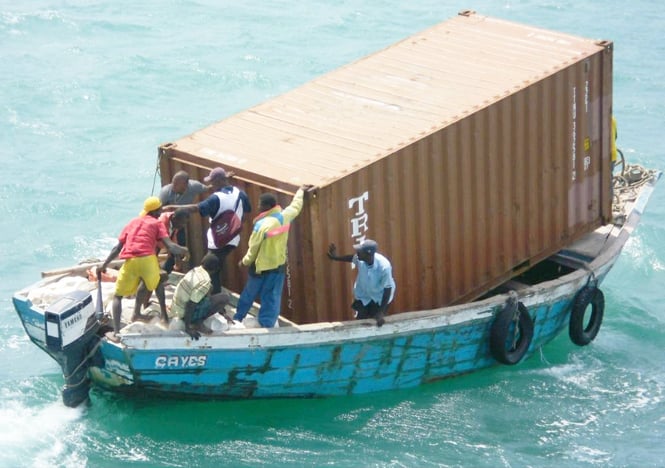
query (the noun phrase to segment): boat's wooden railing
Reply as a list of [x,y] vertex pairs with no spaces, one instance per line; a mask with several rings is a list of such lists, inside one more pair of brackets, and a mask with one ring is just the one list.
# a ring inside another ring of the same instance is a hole
[[[99,267],[104,261],[98,261],[81,263],[77,265],[63,268],[45,271],[41,273],[42,278],[44,278],[62,275],[70,275],[85,276],[88,269],[95,267]],[[110,262],[108,266],[112,268],[119,268],[125,260],[119,259]]]

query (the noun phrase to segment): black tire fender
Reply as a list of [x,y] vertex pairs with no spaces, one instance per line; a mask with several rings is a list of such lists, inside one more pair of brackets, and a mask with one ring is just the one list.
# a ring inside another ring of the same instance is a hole
[[[583,346],[587,345],[594,340],[599,331],[603,320],[605,300],[603,292],[598,288],[594,286],[586,286],[577,293],[572,306],[569,324],[569,335],[572,342],[579,346]],[[585,318],[589,305],[591,306],[591,314],[585,327]]]
[[531,343],[534,332],[534,324],[525,305],[520,302],[514,303],[508,302],[504,308],[498,313],[492,324],[490,331],[490,350],[492,357],[503,364],[512,365],[517,364],[525,355]]

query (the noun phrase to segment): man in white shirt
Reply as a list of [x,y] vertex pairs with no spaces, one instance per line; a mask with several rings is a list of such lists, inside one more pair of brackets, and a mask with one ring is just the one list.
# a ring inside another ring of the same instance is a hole
[[359,271],[354,286],[354,301],[351,306],[356,312],[356,319],[375,318],[379,327],[383,325],[388,306],[393,301],[396,286],[392,273],[392,267],[390,261],[384,256],[377,252],[378,246],[374,240],[367,239],[361,243],[355,246],[356,253],[352,255],[337,256],[335,243],[330,245],[328,251],[328,257],[333,260],[353,263]]

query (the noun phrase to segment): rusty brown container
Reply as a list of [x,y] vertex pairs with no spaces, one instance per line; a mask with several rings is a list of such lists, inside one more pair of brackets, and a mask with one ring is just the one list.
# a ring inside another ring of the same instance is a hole
[[[330,261],[326,255],[328,244],[337,243],[339,253],[353,253],[352,245],[365,238],[376,239],[381,252],[392,260],[397,289],[392,312],[435,308],[474,299],[611,219],[610,150],[612,95],[612,44],[566,35],[467,12],[367,57],[340,68],[287,93],[159,148],[163,183],[181,168],[201,180],[213,166],[221,166],[236,173],[234,182],[246,191],[256,207],[260,192],[277,192],[284,207],[300,184],[312,184],[317,188],[308,194],[300,217],[292,224],[282,314],[299,323],[350,319],[354,273],[349,264]],[[231,258],[228,286],[240,292],[246,276],[234,266],[245,250],[252,221],[247,219],[240,248]],[[196,222],[194,239],[201,239],[207,223]],[[203,245],[193,243],[194,257],[201,258]]]

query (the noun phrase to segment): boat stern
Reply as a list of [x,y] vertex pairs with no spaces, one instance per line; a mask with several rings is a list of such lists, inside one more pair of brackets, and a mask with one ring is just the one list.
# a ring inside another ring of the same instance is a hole
[[33,304],[26,294],[19,292],[12,297],[12,301],[15,309],[27,334],[33,343],[46,351],[46,333],[45,329],[46,325],[45,315],[43,309]]
[[74,290],[60,296],[43,306],[34,305],[29,296],[23,292],[16,293],[13,297],[13,303],[26,332],[32,341],[54,359],[61,367],[66,382],[62,393],[64,405],[74,407],[87,400],[89,388],[88,370],[98,348],[99,337],[97,335],[100,325],[90,293],[86,291]]

